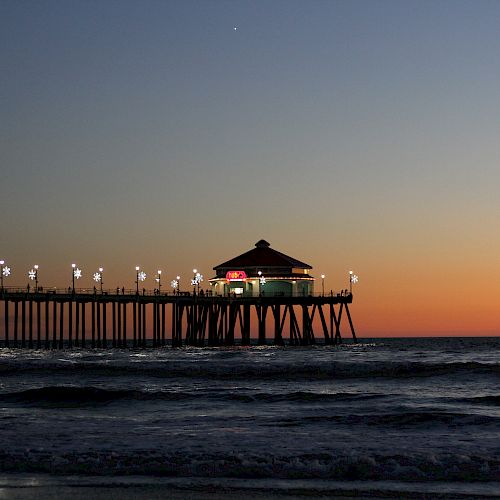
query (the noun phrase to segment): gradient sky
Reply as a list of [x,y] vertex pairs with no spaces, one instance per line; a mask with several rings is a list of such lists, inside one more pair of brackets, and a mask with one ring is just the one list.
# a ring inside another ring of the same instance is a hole
[[106,269],[106,286],[133,287],[136,264],[152,275],[160,267],[168,280],[179,273],[187,283],[193,266],[210,278],[214,266],[250,249],[262,237],[274,248],[313,265],[313,275],[326,274],[325,289],[347,288],[350,268],[360,276],[351,310],[360,335],[500,334],[500,1],[346,1],[144,1],[0,0],[0,255],[14,269],[7,285],[27,285],[26,272],[38,262],[41,286],[69,286],[73,261],[85,271],[81,286],[92,286],[91,275],[100,265]]

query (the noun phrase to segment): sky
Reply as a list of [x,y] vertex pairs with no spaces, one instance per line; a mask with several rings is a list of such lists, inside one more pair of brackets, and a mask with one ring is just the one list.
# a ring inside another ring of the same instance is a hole
[[314,277],[324,273],[326,290],[347,288],[350,269],[359,276],[351,311],[359,336],[466,335],[500,335],[500,195],[500,2],[483,0],[254,1],[0,0],[0,256],[13,270],[4,284],[26,286],[28,270],[37,262],[41,286],[70,286],[73,261],[83,270],[82,286],[93,286],[91,276],[101,265],[105,270],[105,286],[133,288],[136,264],[151,277],[161,268],[166,281],[178,275],[189,280],[194,266],[208,279],[214,266],[250,249],[262,237],[276,249],[312,265]]

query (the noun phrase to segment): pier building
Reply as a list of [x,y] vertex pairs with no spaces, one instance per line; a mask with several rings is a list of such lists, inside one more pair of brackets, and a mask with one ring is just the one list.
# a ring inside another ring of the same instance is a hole
[[314,294],[314,279],[310,274],[311,266],[295,258],[273,249],[267,241],[261,239],[255,244],[255,248],[214,267],[217,276],[209,280],[213,295],[232,295],[248,297],[257,296],[306,296]]

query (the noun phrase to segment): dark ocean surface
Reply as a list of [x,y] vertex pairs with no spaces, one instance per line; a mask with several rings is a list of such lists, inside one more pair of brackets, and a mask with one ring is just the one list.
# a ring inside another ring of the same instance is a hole
[[269,347],[156,349],[136,350],[91,350],[39,351],[0,349],[0,492],[14,492],[26,487],[119,486],[167,489],[182,492],[236,492],[240,495],[358,495],[384,497],[487,498],[500,497],[500,338],[422,338],[418,339],[364,339],[356,345],[275,348]]

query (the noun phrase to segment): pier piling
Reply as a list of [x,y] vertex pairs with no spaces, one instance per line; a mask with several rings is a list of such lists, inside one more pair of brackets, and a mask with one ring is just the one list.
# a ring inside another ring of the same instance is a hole
[[[251,320],[256,320],[257,345],[266,345],[269,341],[276,345],[311,345],[316,343],[316,337],[323,338],[325,344],[337,344],[342,341],[341,324],[343,316],[347,316],[347,321],[353,340],[357,340],[349,305],[352,301],[352,294],[322,296],[251,296],[220,296],[189,294],[122,294],[70,293],[7,291],[0,292],[0,300],[4,303],[0,310],[4,313],[3,330],[0,334],[0,347],[44,348],[86,347],[86,319],[90,320],[91,348],[108,348],[108,327],[111,328],[111,347],[126,348],[129,340],[134,348],[147,346],[162,347],[167,345],[170,338],[172,347],[188,346],[251,345]],[[267,319],[274,325],[273,339],[267,339]],[[128,339],[127,316],[131,309],[132,339]],[[86,317],[86,306],[90,301],[90,318]],[[108,325],[108,306],[110,310],[112,325]],[[289,339],[283,338],[286,331]],[[268,318],[269,310],[273,314]],[[67,322],[65,318],[67,308]]]

